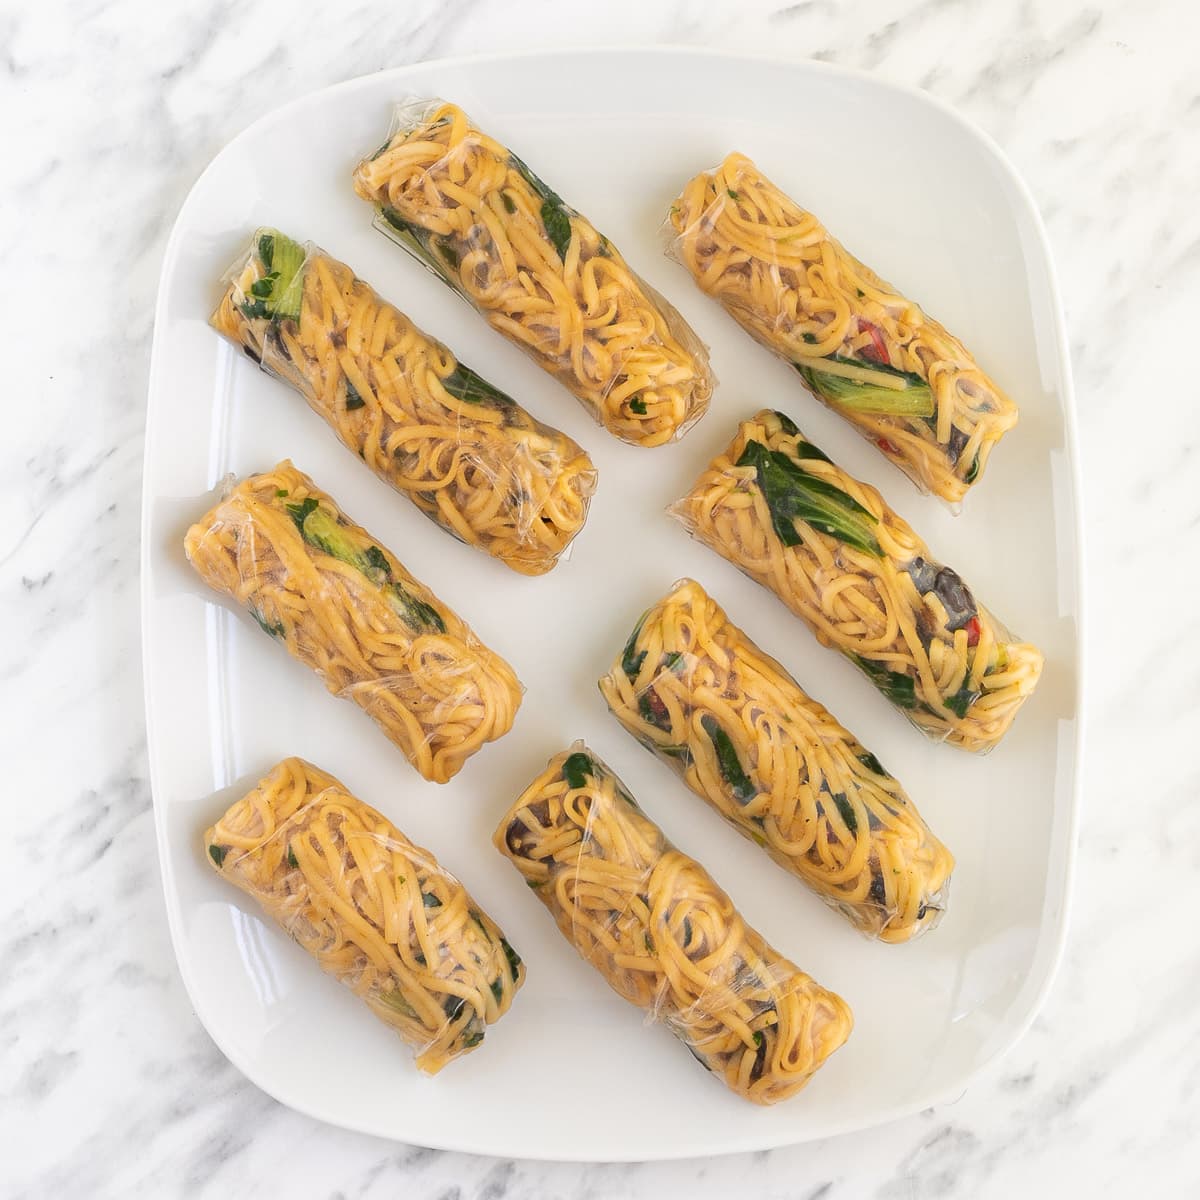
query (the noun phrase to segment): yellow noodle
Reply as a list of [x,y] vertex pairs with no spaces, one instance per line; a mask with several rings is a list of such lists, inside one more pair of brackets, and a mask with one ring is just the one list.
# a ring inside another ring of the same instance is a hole
[[233,269],[211,324],[269,371],[293,386],[336,433],[379,477],[412,500],[420,510],[465,543],[479,547],[521,574],[535,575],[549,571],[585,521],[597,474],[587,454],[566,435],[533,419],[524,409],[459,363],[449,349],[422,332],[345,266],[308,243],[296,279],[300,290],[298,319],[277,320],[255,313],[251,288],[268,272],[261,253],[263,238],[281,239],[273,230],[259,230],[251,250]]
[[[821,643],[844,652],[927,736],[970,750],[984,752],[997,744],[1038,682],[1044,658],[1035,646],[1017,641],[972,595],[958,575],[935,560],[916,533],[887,506],[878,492],[830,463],[784,415],[766,409],[741,424],[731,445],[712,461],[688,494],[670,510],[695,536],[770,590],[809,625]],[[781,455],[795,470],[836,489],[849,504],[861,506],[860,525],[878,542],[876,553],[796,517],[790,520],[800,541],[792,547],[780,540],[754,464],[737,465],[756,450]],[[955,601],[955,616],[947,614],[946,597]]]
[[337,780],[303,759],[285,758],[204,835],[205,856],[220,875],[255,899],[275,922],[319,963],[320,968],[353,991],[415,1051],[418,1068],[432,1075],[482,1042],[486,1027],[504,1015],[525,978],[523,963],[494,922],[475,903],[459,881],[375,810],[351,795]]
[[653,447],[678,437],[705,412],[713,387],[706,348],[673,307],[630,269],[618,250],[581,215],[562,202],[506,148],[473,125],[461,108],[434,100],[401,107],[389,141],[355,169],[354,184],[358,194],[379,208],[376,224],[464,296],[495,327],[567,387],[609,431],[626,441]]
[[828,356],[860,363],[867,371],[881,363],[894,371],[882,376],[882,387],[906,388],[901,371],[929,385],[932,412],[906,415],[850,407],[809,372],[801,372],[810,390],[859,429],[920,487],[956,505],[982,474],[993,448],[1018,419],[1017,407],[983,371],[959,340],[846,251],[815,218],[768,181],[745,155],[731,154],[714,171],[701,173],[688,182],[669,213],[674,234],[669,252],[690,271],[701,289],[718,300],[748,333],[789,362],[844,373]]
[[446,783],[478,748],[508,732],[521,699],[521,688],[510,665],[478,640],[471,629],[306,477],[286,460],[272,471],[249,477],[235,487],[187,532],[184,548],[193,566],[207,584],[248,609],[265,631],[283,642],[290,654],[316,671],[332,694],[350,699],[364,709],[426,779]]
[[780,664],[762,652],[695,581],[684,580],[642,617],[623,651],[598,685],[613,713],[633,736],[679,773],[691,789],[864,933],[890,943],[904,942],[936,925],[944,908],[954,858],[929,829],[897,780],[822,706],[806,694]]
[[736,1093],[758,1104],[771,1104],[795,1094],[849,1035],[853,1021],[848,1005],[771,948],[741,917],[727,895],[698,863],[672,846],[653,822],[640,811],[617,777],[581,743],[555,756],[500,823],[493,840],[551,912],[564,936],[620,995],[663,1024]]

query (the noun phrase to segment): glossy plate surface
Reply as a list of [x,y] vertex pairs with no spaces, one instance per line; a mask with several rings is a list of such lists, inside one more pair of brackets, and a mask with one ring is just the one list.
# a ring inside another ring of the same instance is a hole
[[[145,471],[143,569],[144,647],[151,770],[167,905],[181,970],[200,1019],[229,1058],[278,1100],[330,1122],[414,1143],[530,1158],[644,1160],[768,1147],[863,1127],[957,1096],[978,1068],[1011,1044],[1034,1017],[1061,950],[1076,815],[1080,719],[1079,495],[1066,338],[1043,230],[1026,189],[989,141],[929,97],[827,66],[660,50],[560,54],[420,64],[359,79],[299,100],[256,123],[218,155],[184,203],[165,257],[153,349]],[[543,579],[526,579],[450,539],[363,467],[290,389],[262,374],[206,327],[222,274],[260,222],[321,244],[534,413],[583,442],[601,471],[591,517],[570,558]],[[958,860],[947,917],[932,935],[906,947],[870,944],[729,828],[608,716],[595,685],[642,610],[684,574],[700,580],[738,623],[889,765]],[[386,135],[392,102],[408,94],[439,94],[461,104],[617,243],[635,268],[676,303],[710,346],[720,383],[710,413],[677,445],[648,451],[620,444],[591,422],[576,401],[371,226],[371,211],[350,188],[352,165]],[[581,736],[605,757],[677,844],[701,859],[770,942],[851,1003],[855,1034],[798,1098],[764,1111],[727,1094],[662,1028],[649,1028],[582,963],[489,840],[499,816],[552,753]],[[1002,747],[984,759],[925,742],[842,658],[825,649],[771,596],[692,540],[665,513],[744,416],[767,404],[782,409],[849,471],[875,484],[999,617],[1047,652],[1045,677]],[[1021,424],[1001,445],[959,519],[922,495],[850,428],[810,398],[788,367],[754,344],[662,254],[657,228],[682,181],[736,147],[819,216],[850,249],[957,332],[1021,406]],[[184,560],[181,537],[224,475],[262,470],[287,456],[312,476],[515,665],[529,691],[511,735],[479,753],[447,787],[423,782],[365,716],[203,592]],[[500,923],[528,963],[528,984],[479,1051],[430,1080],[416,1072],[406,1048],[202,862],[200,834],[234,795],[289,753],[310,757],[438,855]]]

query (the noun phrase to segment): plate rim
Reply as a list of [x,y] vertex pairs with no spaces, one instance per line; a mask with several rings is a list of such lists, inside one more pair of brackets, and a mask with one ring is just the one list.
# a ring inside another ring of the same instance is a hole
[[[405,1141],[383,1125],[349,1121],[287,1094],[277,1081],[265,1081],[213,1031],[196,1004],[190,965],[180,951],[182,918],[167,850],[165,808],[160,802],[162,766],[158,758],[151,673],[147,668],[153,643],[150,627],[152,561],[150,529],[154,497],[147,490],[152,454],[163,420],[153,403],[167,359],[159,331],[165,326],[165,288],[179,257],[184,218],[207,175],[234,149],[266,126],[317,100],[389,78],[405,81],[449,67],[576,57],[674,57],[755,63],[826,74],[900,94],[935,111],[980,145],[998,167],[1025,212],[1045,269],[1063,424],[1066,465],[1071,491],[1075,560],[1071,580],[1074,603],[1074,717],[1072,773],[1057,913],[1040,925],[1042,975],[1004,1037],[956,1081],[864,1120],[849,1118],[811,1133],[800,1127],[784,1141],[775,1133],[742,1136],[698,1155],[683,1145],[632,1158],[611,1152],[587,1157],[545,1146],[513,1156],[500,1139],[423,1138],[419,1144],[435,1150],[552,1162],[649,1162],[720,1156],[779,1148],[883,1125],[955,1101],[1023,1038],[1044,1005],[1061,966],[1069,930],[1080,822],[1086,725],[1087,632],[1086,549],[1077,409],[1067,330],[1057,269],[1043,218],[1028,184],[994,138],[947,102],[922,89],[864,69],[787,54],[729,51],[707,46],[665,43],[630,46],[612,44],[447,56],[413,62],[355,76],[297,96],[259,116],[222,146],[195,178],[177,212],[164,249],[155,304],[144,433],[139,565],[140,641],[143,663],[143,697],[149,784],[152,797],[159,871],[173,953],[195,1018],[227,1060],[253,1084],[277,1102],[322,1123],[395,1142]],[[1033,981],[1032,971],[1021,989],[1024,993]]]

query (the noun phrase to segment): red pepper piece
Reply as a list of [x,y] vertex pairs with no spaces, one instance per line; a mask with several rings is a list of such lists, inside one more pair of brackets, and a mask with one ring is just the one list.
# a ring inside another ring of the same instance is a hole
[[862,347],[859,352],[869,360],[884,365],[890,365],[888,353],[880,329],[871,322],[860,317],[858,319],[860,328],[868,333],[872,341],[872,345],[868,347]]
[[888,439],[882,437],[876,440],[876,444],[880,449],[886,453],[894,455],[899,453],[898,447]]
[[967,643],[969,647],[973,647],[977,645],[979,641],[981,633],[981,626],[979,618],[975,616],[968,621],[965,626],[967,633]]

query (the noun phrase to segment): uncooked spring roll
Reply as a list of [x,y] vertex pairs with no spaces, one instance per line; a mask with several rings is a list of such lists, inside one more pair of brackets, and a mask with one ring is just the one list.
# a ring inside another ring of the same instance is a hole
[[349,793],[336,779],[300,758],[282,760],[248,795],[235,803],[204,835],[205,856],[219,874],[247,894],[330,975],[349,988],[414,1050],[418,1067],[431,1075],[482,1043],[487,1027],[506,1013],[525,976],[522,960],[497,926],[431,853],[414,844],[382,815]]
[[379,476],[455,537],[490,554],[521,574],[536,575],[549,571],[584,524],[597,476],[588,454],[564,433],[538,422],[516,402],[457,359],[447,347],[427,335],[340,262],[310,243],[301,245],[275,230],[259,229],[250,248],[232,268],[211,324],[266,370],[293,386],[351,450]]
[[889,508],[877,491],[838,468],[782,413],[765,410],[741,424],[731,445],[711,462],[688,494],[671,511],[697,538],[769,589],[808,624],[822,644],[838,649],[865,672],[878,689],[928,736],[972,751],[987,751],[997,744],[1038,682],[1044,659],[1037,647],[1019,641],[981,605],[958,573],[937,561],[911,527]]
[[458,292],[495,328],[568,388],[609,432],[628,442],[652,447],[678,438],[705,411],[714,385],[705,346],[671,305],[633,272],[617,248],[530,170],[513,152],[478,128],[458,106],[440,101],[416,101],[400,106],[387,142],[355,168],[354,185],[359,195],[377,207],[376,225]]
[[472,753],[509,731],[521,698],[521,687],[510,665],[480,642],[467,624],[406,570],[396,557],[344,514],[308,477],[285,460],[269,472],[251,476],[235,486],[186,533],[185,549],[192,566],[209,586],[246,608],[265,632],[282,643],[292,656],[315,670],[332,694],[352,700],[364,709],[425,778],[442,783],[454,776]]
[[824,707],[807,695],[779,663],[761,651],[697,582],[683,579],[640,619],[626,645],[598,686],[615,716],[633,736],[675,770],[700,797],[866,935],[891,943],[906,941],[936,926],[945,907],[954,858],[928,827],[898,781]]
[[776,187],[743,155],[731,153],[719,167],[689,180],[670,211],[671,253],[747,332],[794,366],[810,391],[851,423],[920,487],[956,506],[981,477],[992,450],[1018,419],[1017,408],[955,336],[848,252],[817,219]]
[[796,1093],[849,1035],[853,1020],[848,1006],[769,946],[741,917],[726,894],[700,864],[671,845],[659,828],[642,812],[617,777],[581,742],[554,757],[502,820],[494,841],[553,915],[561,932],[617,993],[672,1031],[704,1066],[740,1096],[760,1104],[772,1104]]

